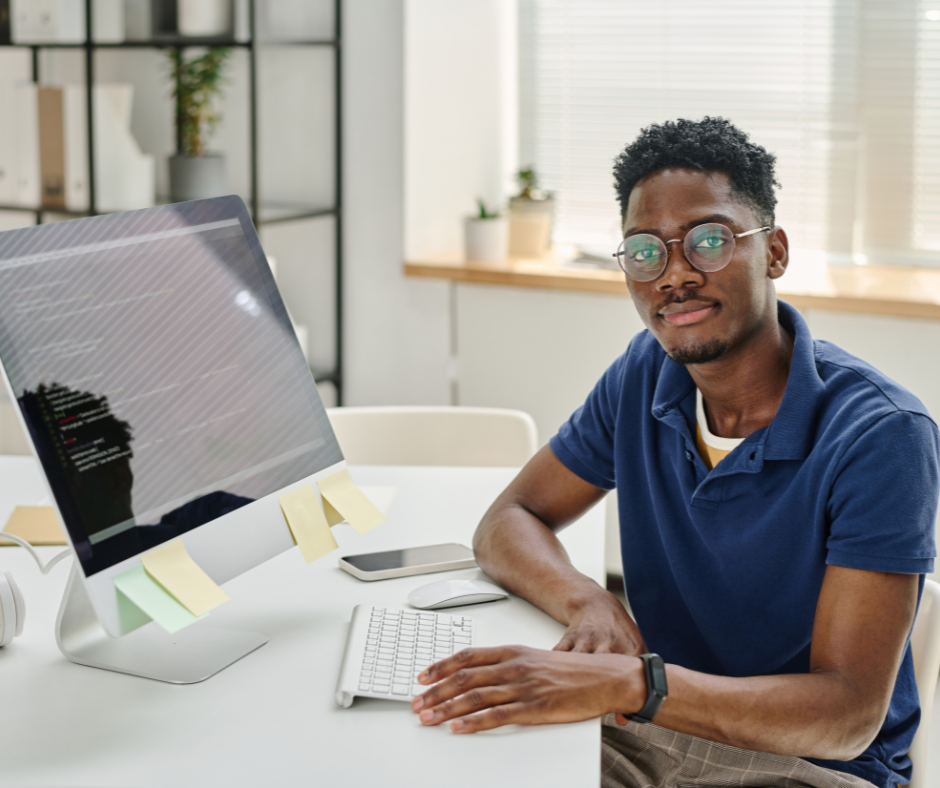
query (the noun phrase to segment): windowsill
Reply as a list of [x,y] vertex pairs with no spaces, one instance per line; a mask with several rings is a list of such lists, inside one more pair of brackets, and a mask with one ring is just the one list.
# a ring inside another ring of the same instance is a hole
[[[794,262],[782,279],[777,281],[777,295],[799,309],[815,309],[916,318],[940,319],[940,270],[886,266],[838,266],[816,265],[802,268]],[[461,253],[443,255],[432,260],[405,261],[405,274],[411,277],[444,279],[459,282],[628,296],[624,276],[621,272],[566,262],[571,256],[562,248],[544,259],[510,258],[501,263],[465,262]]]

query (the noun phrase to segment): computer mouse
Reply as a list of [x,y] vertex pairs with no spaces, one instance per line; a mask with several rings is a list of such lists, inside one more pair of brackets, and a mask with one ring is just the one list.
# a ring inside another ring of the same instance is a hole
[[436,609],[481,603],[507,598],[508,594],[495,585],[483,581],[466,579],[454,579],[434,582],[414,589],[408,596],[408,602],[414,607],[421,609]]

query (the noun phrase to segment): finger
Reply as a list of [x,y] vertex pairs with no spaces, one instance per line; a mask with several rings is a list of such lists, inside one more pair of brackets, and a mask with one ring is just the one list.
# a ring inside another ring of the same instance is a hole
[[497,648],[472,648],[464,649],[453,655],[432,665],[418,675],[418,682],[422,684],[432,684],[438,682],[460,670],[466,668],[497,663],[515,656],[519,647],[499,647]]
[[502,687],[484,687],[472,689],[458,697],[444,702],[432,708],[427,708],[420,712],[420,720],[422,724],[430,726],[438,725],[449,720],[513,701],[517,699],[516,688]]
[[416,711],[434,707],[458,697],[471,690],[482,687],[499,687],[513,684],[518,677],[518,667],[510,668],[502,665],[484,666],[472,668],[463,668],[412,700],[412,709]]
[[571,650],[573,653],[595,653],[597,644],[595,638],[585,638],[578,641]]
[[514,702],[493,707],[479,713],[453,720],[450,724],[451,732],[463,734],[489,730],[509,724],[522,724],[539,722],[537,715],[527,704],[520,702]]
[[615,713],[615,721],[620,725],[626,725],[628,722],[626,716],[620,713]]
[[556,644],[552,650],[566,652],[571,651],[575,642],[574,638],[566,632],[560,641]]

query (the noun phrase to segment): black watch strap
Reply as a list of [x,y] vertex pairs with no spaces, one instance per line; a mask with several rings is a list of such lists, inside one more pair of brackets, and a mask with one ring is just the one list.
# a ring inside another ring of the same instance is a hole
[[657,654],[648,653],[640,656],[643,663],[647,689],[647,699],[642,709],[637,714],[626,715],[628,719],[640,723],[651,723],[654,717],[662,705],[668,694],[664,660]]

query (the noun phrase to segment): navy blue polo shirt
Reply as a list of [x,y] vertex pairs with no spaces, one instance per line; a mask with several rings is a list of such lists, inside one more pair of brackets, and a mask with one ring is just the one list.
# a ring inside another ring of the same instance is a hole
[[[649,331],[638,334],[549,444],[556,455],[576,475],[601,489],[617,488],[625,581],[629,600],[648,647],[669,662],[711,674],[736,677],[807,672],[816,604],[827,564],[869,570],[923,575],[933,570],[935,517],[938,499],[938,429],[918,399],[869,365],[828,342],[813,340],[799,312],[781,301],[778,318],[795,340],[786,392],[772,424],[750,435],[710,472],[695,447],[695,385],[686,368],[671,361]],[[920,718],[910,647],[905,652],[886,720],[875,742],[854,762],[812,761],[823,766],[857,775],[881,787],[910,781],[911,763],[907,753]]]

